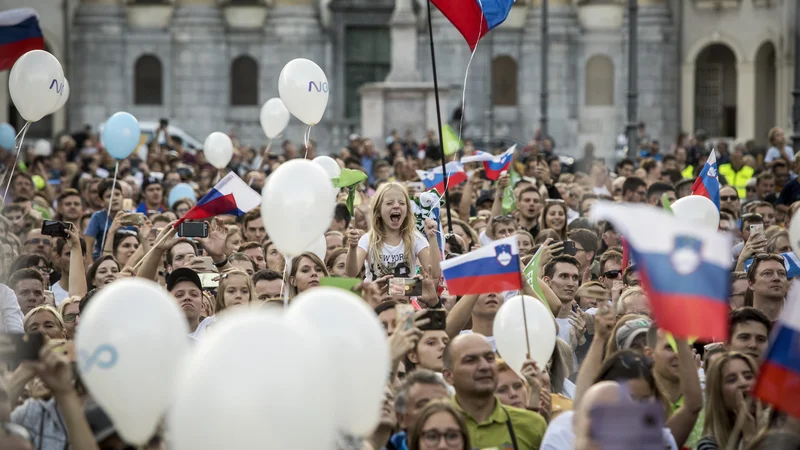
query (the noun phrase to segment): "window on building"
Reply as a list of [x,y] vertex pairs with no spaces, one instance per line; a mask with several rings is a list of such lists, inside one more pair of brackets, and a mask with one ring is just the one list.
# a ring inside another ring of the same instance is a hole
[[258,104],[258,63],[250,56],[243,55],[236,58],[231,64],[230,79],[230,104],[234,106],[249,106]]
[[[391,47],[390,36],[388,27],[382,26],[380,27],[348,27],[346,31],[345,44],[345,107],[347,117],[354,119],[360,116],[361,109],[359,88],[364,84],[384,81],[390,69],[391,61]],[[409,42],[402,45],[416,45],[416,42]]]
[[594,55],[587,61],[585,71],[585,102],[586,106],[613,106],[614,102],[614,66],[612,61],[608,56],[602,55]]
[[161,105],[163,102],[163,69],[161,61],[155,55],[143,55],[135,62],[135,70],[134,103],[138,105]]
[[518,66],[516,61],[511,56],[503,55],[493,59],[492,64],[492,100],[494,106],[516,106],[518,102]]

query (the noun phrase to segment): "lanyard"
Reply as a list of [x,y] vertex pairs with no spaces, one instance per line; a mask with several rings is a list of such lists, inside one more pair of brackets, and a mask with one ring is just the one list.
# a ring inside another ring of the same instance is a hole
[[508,412],[505,408],[501,406],[504,412],[507,419],[506,423],[511,440],[512,444],[514,450],[519,450],[519,445],[518,447],[516,436],[510,416]]

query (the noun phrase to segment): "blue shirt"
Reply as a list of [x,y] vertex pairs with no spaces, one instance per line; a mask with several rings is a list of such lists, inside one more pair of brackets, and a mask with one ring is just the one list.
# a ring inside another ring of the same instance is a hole
[[110,227],[112,221],[108,219],[107,210],[103,209],[92,214],[91,218],[86,230],[85,235],[89,237],[93,237],[95,240],[94,247],[92,251],[93,257],[95,259],[99,258],[102,252],[102,248],[101,247],[104,235],[106,234],[108,227]]
[[[136,211],[137,213],[141,213],[146,215],[150,213],[153,210],[148,210],[146,204],[143,200],[137,207]],[[155,211],[158,213],[163,213],[165,210],[164,206],[160,205]]]

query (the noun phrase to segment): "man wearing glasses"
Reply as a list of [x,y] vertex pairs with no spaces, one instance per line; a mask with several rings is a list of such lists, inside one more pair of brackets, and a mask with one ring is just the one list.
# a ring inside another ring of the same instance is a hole
[[51,260],[52,256],[53,242],[50,236],[46,236],[42,234],[40,229],[33,229],[28,234],[24,245],[25,253],[33,253],[38,254],[44,257],[48,260]]

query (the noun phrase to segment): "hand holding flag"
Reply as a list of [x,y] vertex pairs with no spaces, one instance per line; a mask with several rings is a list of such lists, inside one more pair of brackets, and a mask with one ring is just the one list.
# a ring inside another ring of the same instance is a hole
[[503,153],[496,156],[490,153],[476,150],[475,155],[461,158],[461,163],[464,164],[474,162],[482,162],[487,178],[494,181],[498,179],[503,172],[508,170],[511,164],[516,146],[515,144]]

